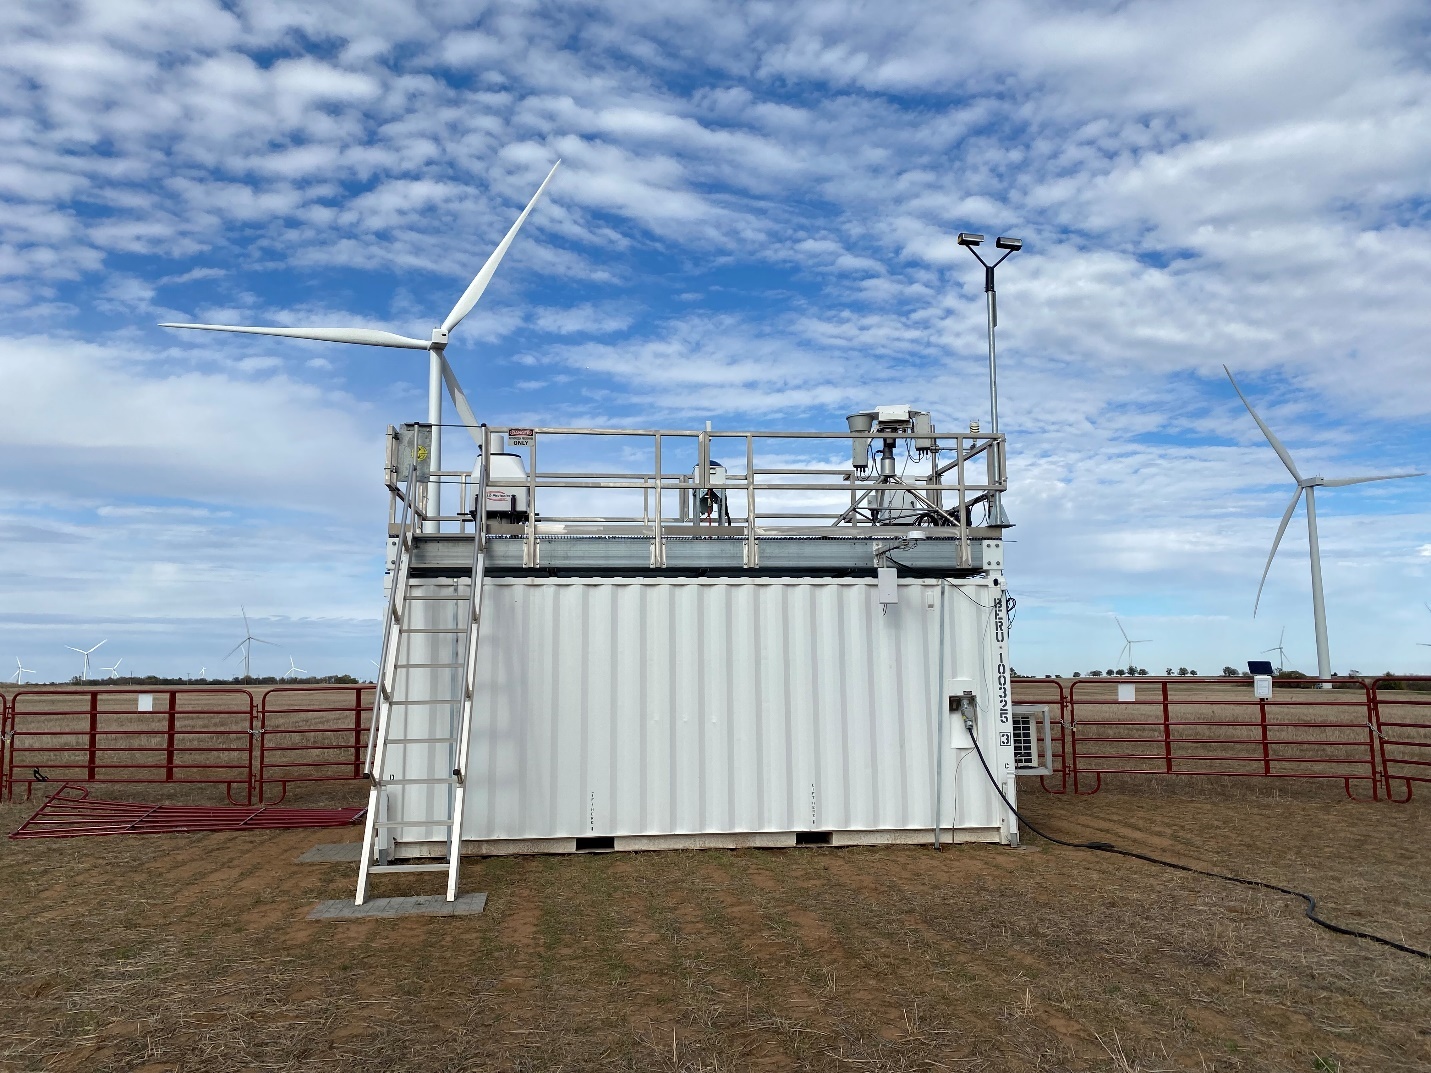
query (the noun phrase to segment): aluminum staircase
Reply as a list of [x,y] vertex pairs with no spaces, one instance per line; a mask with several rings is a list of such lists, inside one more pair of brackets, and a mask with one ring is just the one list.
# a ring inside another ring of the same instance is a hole
[[[413,505],[419,487],[412,476],[404,498],[396,560],[385,621],[381,662],[365,770],[370,787],[355,905],[365,904],[372,875],[388,873],[447,872],[446,900],[456,900],[459,880],[463,814],[485,567],[485,520],[479,511],[470,578],[414,578],[412,568],[420,518]],[[447,846],[446,859],[397,862],[392,858],[396,844],[435,841],[439,835]],[[487,474],[485,460],[480,468],[476,504],[485,504]]]

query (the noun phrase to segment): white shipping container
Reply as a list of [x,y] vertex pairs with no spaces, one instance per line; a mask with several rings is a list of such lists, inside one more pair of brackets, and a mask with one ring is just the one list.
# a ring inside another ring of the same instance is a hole
[[[932,840],[939,782],[942,838],[1017,841],[1017,830],[964,738],[955,733],[940,675],[940,581],[901,578],[895,603],[882,605],[876,578],[550,578],[490,578],[485,585],[463,833],[467,847],[485,852],[577,849],[576,839],[614,839],[614,846],[789,844],[801,832],[829,832],[833,842]],[[978,742],[1011,801],[1015,794],[1002,591],[997,579],[944,581],[944,681],[962,680],[975,688]],[[392,818],[442,815],[446,787],[408,786],[395,796]],[[417,744],[395,747],[393,770],[401,779],[429,774],[448,760]],[[453,712],[413,708],[394,737],[446,735]],[[396,855],[445,853],[437,828],[402,828],[395,831]],[[435,639],[417,661],[443,662],[455,642]],[[433,680],[428,696],[454,694]],[[443,670],[409,670],[410,675],[454,674]],[[433,593],[459,583],[435,580]]]

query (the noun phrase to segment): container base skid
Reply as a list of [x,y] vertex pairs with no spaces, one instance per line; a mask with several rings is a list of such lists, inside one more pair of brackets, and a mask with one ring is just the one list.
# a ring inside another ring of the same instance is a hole
[[[464,840],[462,850],[464,856],[487,856],[716,849],[835,847],[899,845],[934,845],[933,828],[921,830],[719,833],[518,839]],[[998,827],[983,828],[945,828],[940,832],[939,843],[1000,843],[1002,839]],[[443,841],[396,842],[392,859],[446,858],[447,844]]]

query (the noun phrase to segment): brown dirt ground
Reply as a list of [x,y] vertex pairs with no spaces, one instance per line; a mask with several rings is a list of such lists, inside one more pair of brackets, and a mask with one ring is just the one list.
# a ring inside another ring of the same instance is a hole
[[[467,863],[462,889],[490,892],[488,911],[477,917],[332,923],[304,919],[315,901],[352,895],[353,865],[302,865],[294,859],[310,845],[359,838],[355,829],[0,842],[0,1069],[72,1071],[383,1070],[668,1070],[1403,1071],[1431,1069],[1431,964],[1312,926],[1292,899],[1030,838],[1018,851],[987,846],[682,852],[491,859]],[[1313,891],[1332,919],[1431,947],[1431,846],[1426,805],[1355,804],[1336,786],[1125,779],[1090,798],[1055,797],[1024,787],[1028,816],[1062,837],[1092,837]],[[288,804],[351,803],[355,786],[300,787]],[[385,877],[379,895],[435,891],[433,876]],[[34,805],[0,805],[7,831]],[[191,799],[220,800],[196,788]]]

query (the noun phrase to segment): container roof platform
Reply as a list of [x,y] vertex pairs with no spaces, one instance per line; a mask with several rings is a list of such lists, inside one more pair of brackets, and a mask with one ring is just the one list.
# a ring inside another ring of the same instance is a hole
[[998,499],[1006,489],[1004,441],[1000,435],[937,432],[927,413],[901,405],[850,416],[850,432],[747,431],[488,427],[465,428],[475,441],[477,463],[471,470],[433,469],[423,461],[441,453],[433,442],[445,430],[415,423],[390,430],[386,474],[393,523],[404,501],[420,521],[410,566],[414,576],[464,577],[472,565],[475,540],[483,541],[489,576],[869,576],[882,566],[912,577],[967,577],[1002,569],[1003,514]]

